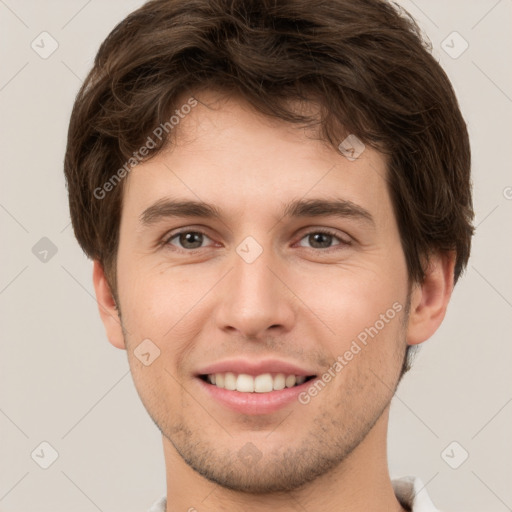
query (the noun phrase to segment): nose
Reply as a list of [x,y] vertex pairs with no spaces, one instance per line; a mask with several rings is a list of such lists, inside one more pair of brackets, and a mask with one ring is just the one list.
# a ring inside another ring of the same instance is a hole
[[273,334],[287,332],[291,330],[296,317],[297,304],[293,294],[286,282],[288,276],[284,263],[272,254],[271,249],[265,249],[258,258],[250,263],[236,252],[233,257],[233,267],[227,276],[220,291],[220,298],[216,312],[216,319],[218,327],[227,332],[235,333],[243,338],[259,339],[265,337],[271,330]]

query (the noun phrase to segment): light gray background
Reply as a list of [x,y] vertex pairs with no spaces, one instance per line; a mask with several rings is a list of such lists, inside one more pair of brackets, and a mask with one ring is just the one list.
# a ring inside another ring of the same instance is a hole
[[[113,348],[106,339],[93,294],[91,262],[81,253],[70,226],[62,165],[68,121],[74,97],[102,40],[121,19],[144,2],[137,0],[0,0],[1,40],[0,94],[0,142],[2,262],[0,266],[0,299],[2,334],[0,360],[0,512],[56,511],[143,511],[165,491],[165,472],[160,435],[141,404],[131,379],[125,352]],[[512,511],[511,460],[512,396],[510,370],[512,359],[512,175],[510,171],[512,80],[510,68],[512,41],[512,0],[404,0],[399,2],[415,17],[434,45],[434,52],[454,84],[472,138],[474,194],[477,232],[468,269],[456,288],[444,324],[430,341],[424,344],[411,373],[405,377],[393,401],[389,437],[389,457],[392,476],[415,475],[421,477],[434,502],[445,511]],[[42,262],[31,249],[43,237],[48,237],[59,251]],[[47,52],[51,42],[38,34],[47,30],[60,46],[45,60],[31,48],[32,40]],[[38,466],[50,452],[37,447],[46,440],[60,455],[47,470]],[[464,42],[451,32],[457,31],[470,46],[456,59],[444,52],[459,53]],[[461,461],[466,450],[470,457],[457,469],[450,468]],[[458,445],[444,450],[454,440]]]

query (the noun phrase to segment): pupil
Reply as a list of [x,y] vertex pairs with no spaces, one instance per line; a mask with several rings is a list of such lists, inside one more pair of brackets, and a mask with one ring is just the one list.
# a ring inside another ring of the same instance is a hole
[[[202,235],[199,233],[193,232],[189,232],[187,233],[181,234],[180,238],[180,242],[183,246],[188,248],[192,248],[192,249],[201,247],[202,241]],[[195,237],[199,237],[199,240],[195,242],[193,240]],[[191,246],[188,244],[190,244],[194,247],[189,247]]]
[[[310,242],[313,247],[315,247],[315,244],[318,245],[322,246],[322,248],[328,248],[330,244],[332,237],[333,236],[328,234],[322,233],[316,233],[312,235],[310,235]],[[324,241],[323,247],[322,244],[322,237]]]

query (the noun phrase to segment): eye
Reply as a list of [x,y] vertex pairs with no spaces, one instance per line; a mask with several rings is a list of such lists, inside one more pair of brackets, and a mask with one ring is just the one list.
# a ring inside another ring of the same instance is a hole
[[176,246],[172,241],[177,238],[177,243],[180,244],[177,248],[182,249],[189,251],[202,248],[202,245],[205,239],[211,240],[206,234],[200,231],[184,231],[173,234],[165,240],[165,244]]
[[[334,249],[338,246],[341,248],[345,246],[350,245],[350,241],[343,239],[334,232],[329,230],[321,229],[315,229],[317,230],[311,231],[302,237],[300,241],[307,239],[308,243],[310,244],[310,248],[315,249],[319,249],[323,250]],[[335,240],[341,242],[332,246],[332,243]],[[304,245],[300,242],[300,246],[304,247]]]
[[[323,252],[327,252],[331,249],[333,250],[340,249],[351,244],[350,240],[344,240],[335,232],[325,229],[317,229],[302,236],[299,243],[300,247],[309,247],[300,242],[306,240],[310,244],[309,248],[314,249],[318,249]],[[204,232],[196,230],[184,230],[180,232],[173,233],[166,238],[163,243],[167,246],[169,245],[185,252],[191,252],[207,247],[202,244],[207,240],[213,241]],[[332,245],[334,241],[338,241],[339,243]]]

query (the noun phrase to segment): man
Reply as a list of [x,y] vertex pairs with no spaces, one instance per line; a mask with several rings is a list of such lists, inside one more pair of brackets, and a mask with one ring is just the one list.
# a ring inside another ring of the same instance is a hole
[[100,48],[93,68],[77,97],[71,118],[65,164],[73,226],[79,243],[94,262],[93,279],[100,312],[110,343],[126,350],[133,378],[142,402],[162,434],[167,473],[167,494],[152,507],[151,511],[436,511],[418,479],[410,477],[391,482],[387,466],[386,441],[390,402],[403,373],[409,368],[410,349],[430,338],[442,322],[453,287],[468,261],[472,232],[469,137],[450,82],[421,39],[415,22],[383,0],[292,1],[242,0],[154,0],[130,15],[114,29]]

